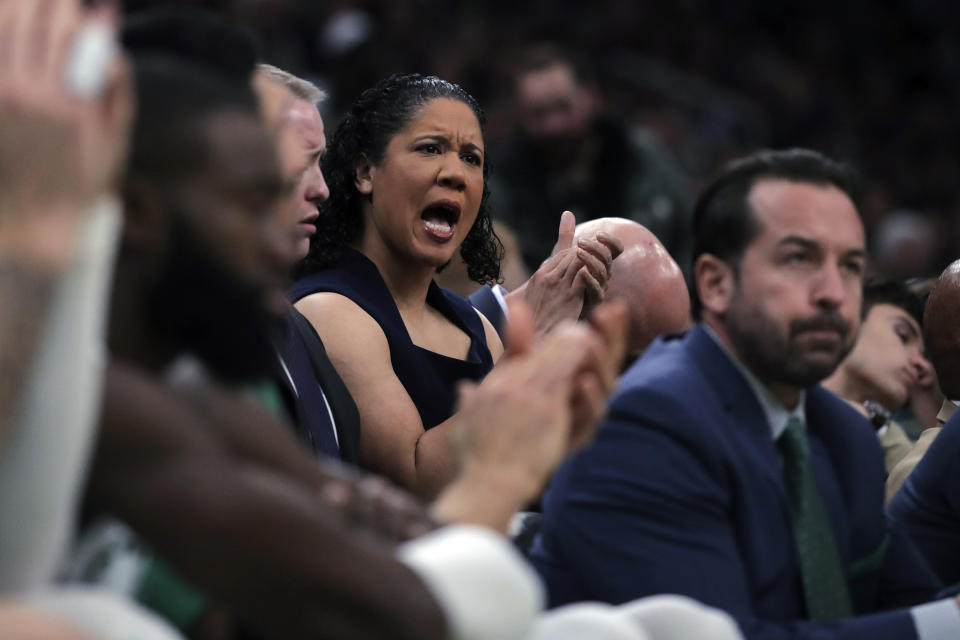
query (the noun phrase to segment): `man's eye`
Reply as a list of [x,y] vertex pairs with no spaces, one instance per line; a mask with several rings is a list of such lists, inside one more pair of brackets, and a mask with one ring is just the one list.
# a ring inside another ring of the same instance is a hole
[[857,261],[852,261],[844,263],[844,269],[852,274],[857,275],[861,275],[864,270],[864,266],[861,262]]
[[793,253],[787,255],[786,260],[787,264],[805,264],[809,262],[809,257],[804,253]]

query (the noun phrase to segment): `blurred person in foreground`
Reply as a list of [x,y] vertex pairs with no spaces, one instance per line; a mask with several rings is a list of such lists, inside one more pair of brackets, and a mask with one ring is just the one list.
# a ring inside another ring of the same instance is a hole
[[960,608],[953,598],[926,604],[940,586],[908,540],[888,530],[883,511],[883,456],[875,434],[863,415],[817,384],[831,374],[852,347],[858,327],[866,256],[864,231],[853,200],[850,170],[811,150],[761,151],[729,164],[699,197],[695,223],[695,304],[700,322],[685,334],[657,340],[624,375],[595,441],[558,471],[543,502],[543,526],[530,554],[547,585],[553,606],[586,598],[616,603],[655,593],[680,593],[729,612],[738,622],[745,638],[935,639],[960,634]]
[[933,376],[932,366],[924,356],[924,344],[921,327],[923,322],[923,301],[902,282],[888,280],[872,279],[864,284],[861,326],[853,349],[832,374],[823,381],[823,386],[833,391],[870,419],[885,451],[885,466],[888,474],[909,452],[913,445],[901,427],[890,416],[903,407],[912,393]]
[[[9,0],[0,7],[0,307],[0,518],[0,636],[24,638],[75,638],[78,634],[63,623],[93,637],[112,639],[135,637],[154,640],[175,638],[173,630],[120,598],[96,589],[54,585],[55,570],[74,535],[76,509],[95,430],[105,348],[105,308],[119,217],[116,190],[124,159],[132,107],[129,69],[114,45],[115,7],[83,10],[75,0],[38,3],[31,0]],[[92,44],[99,45],[102,56],[90,56]]]
[[[298,267],[299,278],[289,292],[297,308],[313,324],[357,404],[361,419],[360,460],[363,467],[382,474],[419,496],[436,497],[457,471],[450,443],[461,416],[454,410],[460,381],[482,381],[502,354],[503,344],[491,323],[465,300],[437,286],[433,276],[459,252],[477,282],[496,281],[499,275],[499,243],[492,231],[487,205],[486,164],[481,111],[475,100],[460,87],[432,76],[393,75],[361,94],[330,141],[322,166],[332,194],[322,205],[309,255]],[[593,252],[567,252],[562,271],[591,284],[602,298],[602,284],[590,271],[607,273],[614,251],[600,239],[586,242]]]
[[506,147],[498,152],[492,179],[493,215],[516,233],[527,268],[533,269],[549,256],[555,238],[558,212],[572,210],[581,222],[608,216],[623,217],[641,223],[654,233],[684,270],[688,268],[690,245],[689,210],[683,177],[660,146],[646,133],[632,130],[604,111],[601,94],[590,66],[576,54],[552,45],[537,45],[522,52],[512,73],[510,90],[518,128]]

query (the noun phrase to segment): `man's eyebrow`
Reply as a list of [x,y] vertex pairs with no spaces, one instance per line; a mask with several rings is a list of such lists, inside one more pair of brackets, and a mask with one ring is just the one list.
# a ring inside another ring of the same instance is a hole
[[[798,245],[807,250],[819,250],[820,246],[816,241],[810,238],[798,235],[788,235],[778,241],[776,246],[794,245]],[[846,251],[843,255],[847,258],[861,258],[866,259],[867,253],[865,248],[857,247]]]
[[799,245],[804,248],[813,250],[820,248],[817,242],[807,237],[796,235],[789,235],[782,238],[777,242],[777,246],[794,245]]

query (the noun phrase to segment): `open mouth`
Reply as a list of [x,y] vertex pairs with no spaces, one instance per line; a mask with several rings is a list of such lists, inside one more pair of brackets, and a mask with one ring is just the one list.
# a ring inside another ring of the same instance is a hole
[[430,205],[424,209],[421,215],[426,231],[432,236],[438,239],[446,240],[452,237],[456,225],[460,216],[460,208],[458,204],[450,201],[440,201]]

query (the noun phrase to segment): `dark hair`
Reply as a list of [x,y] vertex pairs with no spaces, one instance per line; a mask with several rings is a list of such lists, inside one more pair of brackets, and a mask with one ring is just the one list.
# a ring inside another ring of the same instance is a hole
[[[711,254],[731,265],[736,273],[743,253],[761,229],[748,203],[748,197],[753,186],[762,179],[777,179],[821,185],[833,185],[848,195],[855,204],[858,200],[857,179],[852,169],[815,151],[804,149],[763,150],[728,163],[700,194],[695,205],[693,217],[693,264],[702,254]],[[695,282],[690,288],[695,318],[699,318],[702,308]]]
[[210,116],[227,111],[243,112],[258,117],[258,102],[250,83],[256,58],[252,40],[243,32],[222,22],[214,16],[200,10],[160,10],[133,17],[124,27],[122,39],[132,58],[137,106],[131,136],[128,176],[134,178],[142,176],[152,182],[177,180],[207,165],[208,157],[204,136],[205,124]]
[[[448,98],[462,102],[471,108],[483,129],[486,120],[476,100],[459,86],[432,76],[407,74],[391,76],[361,94],[333,135],[323,158],[321,168],[330,189],[330,198],[321,204],[316,233],[312,238],[309,254],[296,270],[295,275],[299,277],[327,267],[338,259],[346,247],[362,235],[364,222],[362,205],[366,197],[355,188],[355,173],[358,162],[364,160],[375,165],[381,163],[390,140],[412,120],[421,109],[435,99]],[[489,162],[485,159],[483,165],[484,188],[477,217],[459,249],[471,280],[483,283],[499,280],[503,247],[493,230],[488,207],[489,192],[487,185]]]
[[577,83],[584,87],[591,87],[597,84],[595,71],[586,58],[577,52],[556,44],[543,42],[531,45],[521,50],[512,68],[512,72],[515,82],[528,73],[539,71],[558,64],[568,67]]
[[161,7],[131,14],[124,22],[121,38],[124,46],[133,56],[143,58],[154,55],[173,56],[193,66],[200,65],[208,70],[244,83],[249,82],[257,59],[257,51],[254,38],[247,30],[227,23],[214,14],[202,9],[187,7]]
[[862,318],[866,317],[872,307],[879,304],[888,304],[905,310],[922,328],[923,324],[924,298],[911,290],[907,283],[877,276],[866,279],[863,289]]

